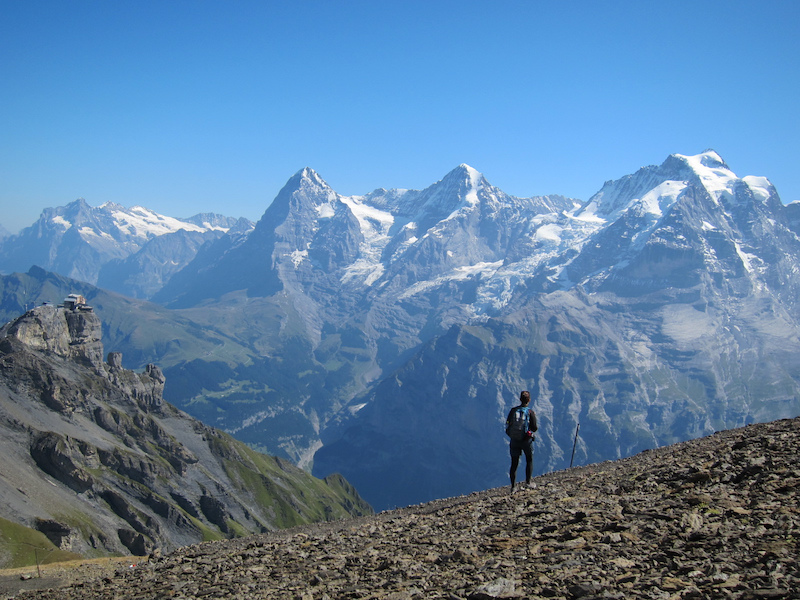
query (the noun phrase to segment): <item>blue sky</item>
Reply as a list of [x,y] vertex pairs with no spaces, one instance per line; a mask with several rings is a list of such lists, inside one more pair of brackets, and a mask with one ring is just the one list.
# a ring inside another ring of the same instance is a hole
[[586,200],[607,181],[663,161],[671,153],[694,154],[713,147],[739,176],[762,175],[773,181],[785,203],[800,199],[800,2],[793,1],[502,1],[374,1],[114,0],[0,0],[0,223],[13,233],[34,222],[44,207],[64,205],[81,196],[94,207],[110,200],[128,206],[139,204],[173,217],[210,211],[257,220],[286,181],[301,168],[311,166],[340,194],[364,194],[378,187],[425,188],[463,162],[477,168],[493,184],[516,196],[558,193]]

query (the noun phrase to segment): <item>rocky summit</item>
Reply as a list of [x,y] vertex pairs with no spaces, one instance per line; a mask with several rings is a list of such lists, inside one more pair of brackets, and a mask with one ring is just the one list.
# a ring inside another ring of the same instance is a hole
[[498,598],[551,598],[555,599],[630,598],[662,599],[711,598],[729,599],[800,598],[800,504],[799,485],[800,417],[720,432],[707,437],[637,454],[630,458],[555,472],[534,479],[535,486],[510,492],[508,487],[417,505],[372,516],[238,539],[186,546],[168,555],[151,555],[148,561],[108,577],[57,589],[23,593],[17,598],[62,600],[194,598],[255,599],[411,599],[488,600]]

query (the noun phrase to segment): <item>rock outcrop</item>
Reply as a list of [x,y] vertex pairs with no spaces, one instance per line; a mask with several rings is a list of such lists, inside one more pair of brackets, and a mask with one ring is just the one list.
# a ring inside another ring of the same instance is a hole
[[[41,532],[58,548],[82,554],[126,553],[140,555],[206,540],[240,536],[310,522],[368,513],[372,510],[342,478],[316,479],[284,461],[254,452],[243,444],[175,409],[163,400],[165,377],[157,366],[149,364],[141,374],[123,368],[121,354],[112,352],[104,362],[100,319],[91,310],[45,305],[34,309],[0,329],[0,499],[0,517]],[[13,549],[0,554],[13,557]]]
[[741,600],[800,598],[800,465],[800,417],[721,432],[708,437],[641,453],[631,458],[560,471],[535,478],[535,486],[514,492],[501,488],[355,519],[233,540],[188,546],[168,555],[154,555],[134,569],[119,570],[116,575],[55,590],[24,593],[19,599],[74,600],[153,598],[286,599],[494,600],[499,598],[576,600],[641,598],[655,600],[701,598]]
[[100,320],[91,312],[63,308],[50,305],[44,305],[28,312],[21,318],[10,323],[3,329],[5,338],[14,338],[30,349],[48,352],[67,359],[78,360],[102,371],[103,351],[101,339],[102,331]]

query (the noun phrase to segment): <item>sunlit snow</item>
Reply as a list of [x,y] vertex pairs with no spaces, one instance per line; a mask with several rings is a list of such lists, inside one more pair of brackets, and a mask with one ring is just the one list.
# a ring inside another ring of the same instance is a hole
[[364,239],[359,248],[360,257],[352,265],[348,266],[341,279],[342,283],[349,283],[355,281],[362,281],[366,286],[371,286],[381,277],[385,268],[381,260],[382,252],[391,239],[389,232],[391,227],[394,223],[394,216],[390,213],[364,203],[362,197],[341,197],[340,199],[351,211],[359,223],[360,229]]
[[349,283],[355,281],[359,281],[367,286],[371,286],[384,274],[384,267],[382,263],[371,260],[362,258],[358,259],[346,269],[344,274],[341,278],[342,283]]
[[734,243],[737,254],[742,261],[743,265],[748,272],[755,273],[754,262],[758,260],[758,257],[752,254],[744,252],[738,242]]
[[657,217],[661,217],[665,211],[674,203],[687,186],[686,182],[666,181],[645,194],[641,199],[641,203],[646,212]]
[[738,179],[734,173],[727,168],[721,158],[716,152],[710,151],[694,156],[676,155],[687,163],[697,175],[705,188],[717,203],[724,197],[729,198],[733,197],[733,186]]
[[534,235],[537,240],[559,243],[562,241],[561,234],[563,230],[561,226],[554,224],[544,224],[535,231]]
[[229,232],[230,228],[218,226],[213,225],[207,221],[204,221],[202,225],[202,229],[209,231],[214,231]]
[[502,266],[503,261],[495,262],[481,262],[474,265],[461,266],[456,268],[450,273],[431,280],[419,282],[410,287],[399,296],[401,299],[410,297],[439,286],[449,281],[464,281],[474,277],[479,274],[484,275],[492,275]]
[[596,213],[599,206],[597,201],[593,200],[581,209],[570,214],[571,218],[580,221],[584,221],[588,223],[601,224],[605,223],[607,221]]
[[113,237],[108,233],[103,231],[99,232],[94,229],[86,226],[79,229],[80,234],[84,237],[99,237],[104,238],[109,240],[113,240]]
[[138,237],[149,238],[181,230],[203,232],[203,228],[199,226],[170,217],[160,215],[140,206],[133,206],[129,211],[117,210],[113,211],[112,215],[120,229]]
[[747,176],[742,179],[751,190],[756,198],[763,201],[769,198],[771,194],[771,184],[767,178],[756,176]]
[[462,163],[461,167],[467,170],[470,181],[470,189],[467,193],[465,199],[468,204],[475,205],[479,203],[478,192],[479,183],[482,177],[482,174],[468,165]]
[[332,218],[335,213],[335,209],[332,203],[328,202],[329,203],[320,204],[315,207],[320,219]]
[[294,250],[290,256],[295,269],[298,268],[301,263],[308,258],[308,251],[306,250],[300,251],[302,250]]
[[71,223],[60,216],[54,216],[51,220],[54,224],[59,225],[65,229],[69,229],[73,226],[72,225]]

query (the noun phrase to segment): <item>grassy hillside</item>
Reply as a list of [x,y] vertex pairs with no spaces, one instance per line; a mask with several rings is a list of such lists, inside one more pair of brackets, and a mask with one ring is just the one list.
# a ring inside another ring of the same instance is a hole
[[80,555],[57,548],[45,535],[40,532],[0,517],[0,568],[12,568],[40,564],[54,563],[78,559]]

